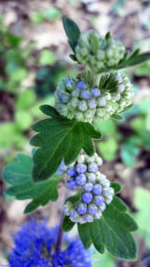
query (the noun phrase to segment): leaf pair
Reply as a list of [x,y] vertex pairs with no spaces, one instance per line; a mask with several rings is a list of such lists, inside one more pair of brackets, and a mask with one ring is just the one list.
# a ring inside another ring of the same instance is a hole
[[[115,196],[113,202],[109,205],[108,205],[101,218],[102,219],[95,220],[91,223],[82,224],[78,224],[78,232],[81,239],[86,249],[87,249],[93,244],[97,251],[104,254],[105,247],[113,256],[120,258],[133,260],[136,259],[137,252],[137,248],[136,243],[133,237],[130,232],[137,230],[137,225],[133,219],[126,213],[127,209],[126,205],[124,204],[122,200]],[[75,224],[70,220],[68,216],[65,216],[63,223],[63,230],[66,232],[71,230]],[[114,189],[117,194],[121,189],[120,185],[116,183],[112,183],[111,185]],[[73,203],[77,201],[80,195],[78,194],[69,198],[69,201],[73,202]]]
[[91,223],[87,223],[86,225],[78,225],[78,231],[81,239],[85,247],[89,248],[92,243],[95,247],[100,253],[104,253],[105,248],[114,256],[120,258],[133,260],[136,259],[137,253],[137,248],[136,243],[133,237],[130,232],[137,230],[137,225],[133,219],[126,213],[127,209],[126,205],[116,196],[113,201],[107,208],[103,213],[103,215],[100,220],[95,220]]
[[33,128],[38,134],[34,136],[31,140],[31,144],[35,146],[40,147],[35,153],[33,157],[34,164],[33,169],[33,181],[42,181],[47,179],[51,177],[57,170],[63,159],[66,165],[67,165],[75,161],[82,148],[89,156],[93,155],[95,150],[94,145],[92,139],[100,139],[102,136],[100,132],[96,131],[94,127],[91,124],[67,119],[62,116],[51,106],[46,105],[41,107],[42,112],[47,115],[53,117],[51,118],[40,121],[33,126]]
[[28,213],[32,212],[41,205],[45,205],[50,201],[56,201],[58,197],[57,187],[59,182],[60,182],[60,178],[57,174],[49,180],[45,182],[37,183],[33,183],[32,178],[32,173],[33,163],[32,158],[21,154],[20,153],[17,157],[18,161],[11,163],[4,168],[3,173],[3,177],[4,181],[9,185],[8,189],[6,190],[6,194],[13,196],[17,199],[20,200],[32,199],[32,200],[27,206],[24,212]]

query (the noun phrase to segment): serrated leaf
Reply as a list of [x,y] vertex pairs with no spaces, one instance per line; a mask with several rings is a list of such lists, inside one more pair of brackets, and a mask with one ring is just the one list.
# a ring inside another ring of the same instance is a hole
[[79,28],[75,22],[69,18],[65,16],[64,15],[63,22],[63,26],[67,36],[68,36],[68,41],[73,51],[75,51],[75,48],[78,42],[79,37],[81,33]]
[[70,220],[69,217],[70,216],[65,216],[65,217],[62,224],[62,228],[64,232],[68,232],[69,231],[74,227],[75,223]]
[[124,116],[123,118],[122,116],[117,114],[113,114],[112,116],[111,114],[111,118],[118,121],[123,121],[124,120]]
[[89,123],[85,123],[74,120],[69,120],[62,116],[53,108],[47,105],[40,108],[46,114],[53,118],[46,119],[38,122],[32,127],[38,134],[34,136],[31,140],[31,144],[35,146],[40,147],[35,153],[33,157],[34,164],[33,169],[33,177],[34,181],[42,181],[47,179],[51,177],[57,170],[63,159],[66,165],[67,165],[75,161],[82,148],[91,157],[94,153],[94,148],[93,139],[99,139],[102,137],[101,133],[95,130],[94,126],[90,125]]
[[111,204],[108,205],[102,216],[100,220],[95,220],[91,223],[89,223],[82,225],[78,225],[78,229],[80,237],[85,247],[88,248],[92,242],[95,247],[100,253],[104,253],[105,247],[113,256],[124,259],[128,259],[132,260],[136,259],[137,253],[137,246],[133,237],[130,232],[137,230],[137,225],[135,221],[126,213],[127,207],[119,197],[115,197]]
[[18,158],[18,161],[11,163],[4,168],[3,171],[3,177],[4,181],[8,184],[8,189],[6,190],[6,194],[9,195],[13,196],[17,199],[19,200],[32,199],[32,202],[26,207],[25,212],[26,213],[32,212],[34,210],[41,205],[45,205],[50,201],[56,201],[58,197],[57,187],[59,182],[59,176],[55,175],[52,179],[48,181],[35,184],[32,180],[32,172],[33,162],[32,158],[24,155],[19,154],[17,158]]

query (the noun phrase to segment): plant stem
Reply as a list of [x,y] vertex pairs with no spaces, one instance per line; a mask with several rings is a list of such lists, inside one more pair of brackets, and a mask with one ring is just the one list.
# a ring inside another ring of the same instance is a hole
[[55,246],[55,250],[56,252],[60,252],[61,248],[61,247],[63,236],[62,224],[64,216],[63,212],[62,212],[60,220],[58,233],[57,238],[56,245]]
[[[56,243],[55,248],[55,252],[60,252],[62,243],[63,235],[62,225],[64,217],[64,215],[63,208],[61,213],[59,227]],[[67,189],[65,195],[64,200],[66,200],[68,196],[68,191]]]

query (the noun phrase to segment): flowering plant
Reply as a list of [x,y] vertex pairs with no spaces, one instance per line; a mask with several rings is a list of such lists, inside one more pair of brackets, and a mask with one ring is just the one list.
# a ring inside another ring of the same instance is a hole
[[[136,65],[150,58],[150,52],[140,54],[139,50],[134,51],[130,56],[122,43],[112,38],[109,32],[105,37],[101,37],[98,32],[92,31],[82,34],[76,23],[67,17],[64,17],[63,22],[64,28],[68,37],[68,41],[73,52],[69,57],[85,67],[84,71],[74,78],[67,77],[60,83],[56,89],[55,96],[56,103],[55,108],[47,105],[41,106],[40,109],[48,118],[36,123],[32,128],[37,133],[31,140],[31,145],[38,147],[32,157],[18,154],[18,161],[10,164],[4,169],[3,174],[4,181],[10,185],[6,193],[15,197],[20,200],[27,199],[31,199],[31,201],[25,209],[25,213],[31,213],[41,205],[45,205],[50,201],[56,201],[58,197],[57,186],[62,183],[75,194],[66,199],[63,209],[63,213],[62,230],[65,232],[70,231],[77,222],[79,236],[84,246],[87,250],[92,244],[100,253],[104,253],[105,248],[115,257],[133,260],[136,259],[137,251],[137,246],[131,232],[137,230],[137,224],[127,212],[127,207],[120,198],[115,195],[121,191],[121,186],[117,183],[110,183],[104,174],[101,173],[100,168],[102,164],[102,159],[95,151],[95,146],[93,140],[98,140],[102,138],[102,134],[95,127],[95,121],[106,120],[110,118],[117,120],[123,120],[121,113],[132,107],[133,93],[132,85],[126,75],[118,70]],[[62,234],[58,234],[58,250],[61,243]]]

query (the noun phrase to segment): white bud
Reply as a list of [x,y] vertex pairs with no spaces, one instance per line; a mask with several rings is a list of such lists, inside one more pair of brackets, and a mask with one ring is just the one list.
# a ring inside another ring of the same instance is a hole
[[93,119],[93,118],[95,112],[95,110],[89,110],[85,111],[84,115],[86,119],[90,119],[89,120]]
[[101,166],[103,162],[102,158],[98,157],[98,159],[97,157],[95,161],[98,166]]
[[82,112],[76,111],[75,114],[75,118],[80,121],[82,121],[84,117]]
[[123,80],[122,79],[121,75],[119,73],[116,77],[116,81],[119,81],[117,82],[122,83]]
[[98,108],[96,112],[96,115],[99,117],[103,117],[103,116],[105,113],[105,109],[103,108]]
[[78,101],[78,106],[79,110],[83,111],[87,110],[87,106],[86,101],[82,100],[80,101]]
[[77,162],[81,164],[82,162],[83,164],[85,160],[85,156],[83,155],[79,155],[77,161]]
[[106,93],[105,96],[106,101],[107,100],[111,100],[111,94],[110,93]]
[[105,201],[107,203],[105,204],[110,204],[112,202],[113,198],[112,196],[108,197],[107,197]]
[[101,209],[100,211],[99,209],[96,213],[95,215],[94,213],[94,218],[96,219],[100,219],[102,215]]
[[102,212],[106,209],[106,204],[104,203],[99,206],[99,207]]
[[118,86],[118,92],[122,93],[125,89],[125,86],[122,84]]
[[116,100],[119,101],[121,97],[120,94],[116,94],[115,97]]
[[78,99],[76,98],[72,98],[70,102],[70,105],[75,108],[78,106]]
[[107,105],[106,104],[106,99],[103,97],[101,97],[97,99],[97,103],[99,107]]

